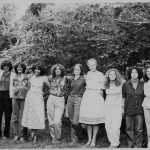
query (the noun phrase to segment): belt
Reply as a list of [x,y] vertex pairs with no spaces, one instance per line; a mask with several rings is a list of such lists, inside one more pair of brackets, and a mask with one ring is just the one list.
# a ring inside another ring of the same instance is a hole
[[83,97],[80,95],[69,95],[72,97]]
[[60,95],[52,94],[51,93],[49,94],[57,97],[63,97],[63,95]]

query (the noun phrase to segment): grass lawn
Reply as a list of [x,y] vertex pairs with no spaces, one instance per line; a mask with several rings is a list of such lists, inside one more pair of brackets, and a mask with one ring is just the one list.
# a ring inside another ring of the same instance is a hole
[[[68,119],[67,118],[63,118],[62,136],[62,142],[59,144],[51,144],[51,139],[48,130],[48,124],[46,121],[46,128],[47,129],[38,131],[38,142],[36,143],[31,142],[27,141],[21,142],[22,141],[13,142],[13,127],[11,122],[11,124],[10,139],[0,139],[0,149],[24,149],[39,148],[39,149],[43,148],[47,149],[52,148],[84,148],[84,145],[87,141],[87,136],[86,131],[82,134],[84,134],[84,138],[79,143],[75,145],[71,145],[70,142],[70,123]],[[109,144],[104,127],[104,124],[102,124],[101,123],[99,132],[98,134],[96,147],[99,148],[106,148],[110,145]],[[121,133],[121,143],[120,147],[123,148],[127,147],[126,136],[125,134]],[[4,123],[3,124],[4,126]]]

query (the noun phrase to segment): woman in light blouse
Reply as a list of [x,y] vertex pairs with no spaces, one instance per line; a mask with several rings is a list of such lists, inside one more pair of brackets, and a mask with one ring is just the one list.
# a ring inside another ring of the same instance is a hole
[[150,65],[147,65],[146,68],[145,82],[144,85],[144,93],[145,97],[142,105],[144,110],[145,121],[146,125],[147,132],[148,142],[148,148],[150,148]]

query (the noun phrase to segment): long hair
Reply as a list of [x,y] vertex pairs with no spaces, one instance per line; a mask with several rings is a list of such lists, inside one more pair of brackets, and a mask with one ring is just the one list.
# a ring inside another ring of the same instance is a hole
[[74,70],[76,66],[79,66],[80,70],[81,70],[80,75],[81,75],[85,74],[83,72],[83,65],[81,64],[75,64],[72,70],[72,73],[74,77]]
[[23,63],[20,62],[16,64],[14,68],[16,74],[18,74],[18,69],[17,71],[18,66],[21,66],[22,70],[23,69],[22,73],[24,74],[26,70],[26,65]]
[[127,71],[127,76],[129,81],[131,78],[131,73],[134,68],[137,72],[138,74],[138,80],[142,79],[143,75],[143,73],[141,69],[141,68],[134,66],[132,67],[130,67]]
[[1,65],[1,69],[4,70],[4,66],[8,66],[9,67],[9,71],[11,71],[13,67],[11,61],[9,60],[5,60],[3,61],[2,61]]
[[65,73],[65,69],[63,65],[59,64],[56,64],[52,66],[51,71],[52,78],[55,78],[56,76],[55,70],[56,70],[58,66],[61,72],[61,77],[64,77]]
[[34,73],[36,69],[39,69],[40,70],[40,74],[38,75],[43,76],[47,73],[46,72],[45,69],[43,65],[39,63],[35,64],[34,64],[32,68],[32,69]]
[[144,81],[147,82],[148,82],[149,79],[147,75],[147,69],[149,69],[150,68],[150,64],[148,65],[146,65],[145,70]]
[[116,75],[115,82],[113,83],[117,86],[121,85],[122,84],[124,79],[123,78],[122,76],[117,69],[113,68],[114,69],[110,69],[106,72],[105,77],[106,77],[105,84],[104,84],[106,89],[109,89],[110,85],[110,81],[109,74],[111,71],[114,71]]

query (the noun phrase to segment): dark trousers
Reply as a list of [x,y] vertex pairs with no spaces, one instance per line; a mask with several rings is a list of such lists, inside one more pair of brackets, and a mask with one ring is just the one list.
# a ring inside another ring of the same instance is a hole
[[12,100],[11,100],[9,95],[9,91],[0,91],[0,136],[2,136],[1,126],[2,124],[2,117],[4,112],[5,116],[5,122],[4,135],[5,137],[9,137],[10,131],[10,125],[12,110]]
[[143,115],[134,115],[130,116],[126,116],[126,129],[128,144],[130,148],[137,147],[141,148],[142,147],[143,133],[143,121],[144,119]]
[[68,109],[68,114],[69,118],[71,121],[71,139],[73,142],[77,142],[81,136],[82,132],[81,131],[81,126],[79,124],[79,116],[80,106],[82,98],[80,97],[73,97],[69,96],[67,105]]

